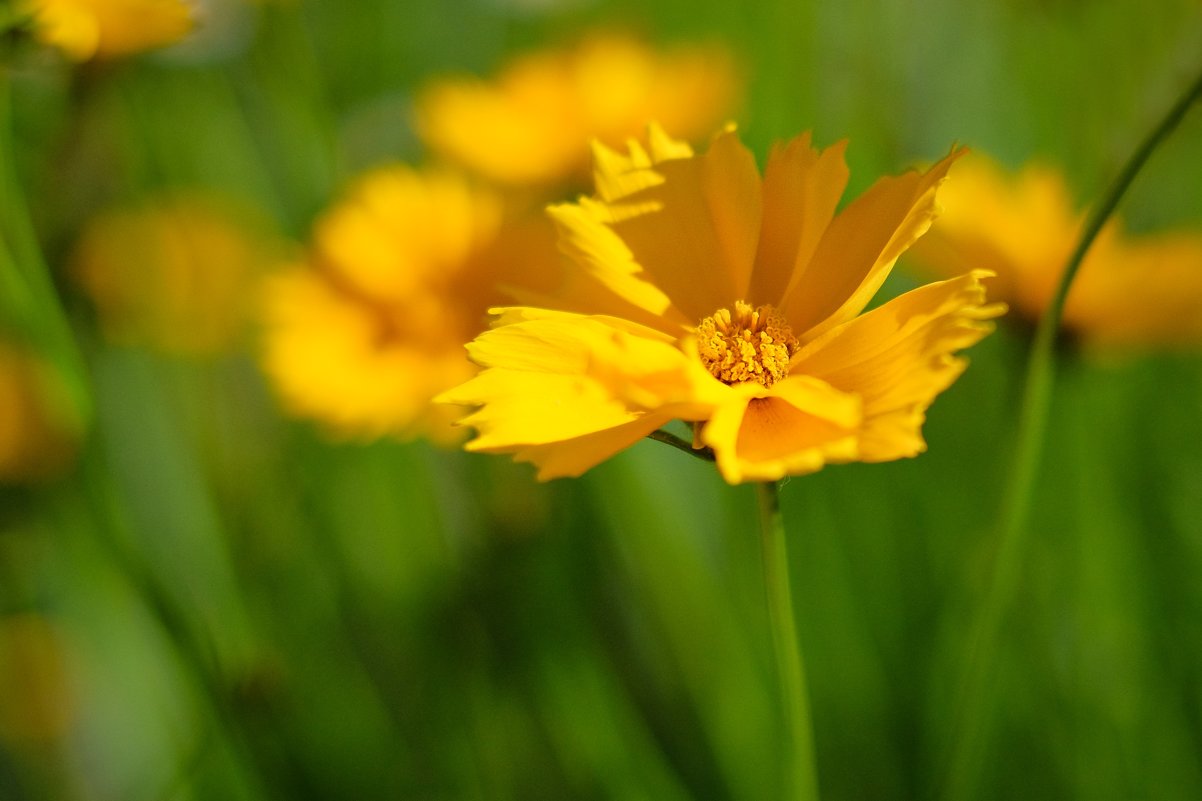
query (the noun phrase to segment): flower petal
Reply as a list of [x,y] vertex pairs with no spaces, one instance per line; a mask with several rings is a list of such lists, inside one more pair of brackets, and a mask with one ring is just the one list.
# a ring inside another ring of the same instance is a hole
[[266,284],[263,365],[284,405],[294,414],[321,420],[340,435],[373,438],[387,434],[406,436],[422,433],[447,441],[454,432],[446,424],[444,413],[430,409],[430,399],[440,391],[468,378],[475,369],[455,346],[393,336],[389,331],[394,322],[387,313],[354,300],[309,269],[295,268],[275,274]]
[[360,177],[344,200],[325,213],[316,223],[314,237],[317,255],[324,268],[356,292],[379,301],[404,303],[433,280],[444,280],[470,261],[470,256],[496,237],[504,216],[501,197],[473,187],[463,178],[447,173],[422,173],[403,165],[371,171]]
[[811,146],[811,135],[806,133],[785,144],[774,146],[765,170],[763,186],[764,214],[755,267],[747,300],[753,304],[768,303],[779,306],[792,277],[806,269],[823,234],[830,224],[848,179],[848,171],[844,158],[846,140],[820,151]]
[[663,161],[689,158],[694,155],[692,148],[685,142],[673,139],[655,122],[648,125],[649,149],[645,149],[637,139],[630,139],[627,144],[628,152],[622,153],[595,140],[592,145],[594,182],[597,195],[606,202],[611,202],[628,196],[646,188],[662,183],[664,177],[650,168]]
[[[703,156],[662,162],[654,168],[663,178],[663,182],[630,196],[622,203],[596,207],[628,248],[636,261],[690,321],[696,321],[746,295],[759,233],[761,210],[760,180],[752,154],[739,142],[733,129],[720,134]],[[639,213],[631,214],[632,204]]]
[[614,231],[598,218],[595,205],[582,201],[582,205],[566,204],[548,207],[548,212],[559,231],[559,249],[579,269],[570,271],[564,289],[554,303],[557,307],[586,314],[595,313],[614,314],[675,335],[691,322],[676,309],[663,291],[648,280],[649,276],[633,259],[631,252]]
[[1091,346],[1164,346],[1196,344],[1202,340],[1202,237],[1193,232],[1183,231],[1156,235],[1097,241],[1081,269],[1065,308],[1064,323]]
[[860,417],[860,399],[809,376],[800,375],[790,377],[765,392],[762,387],[746,384],[732,387],[731,401],[716,408],[701,432],[702,441],[714,450],[718,467],[724,478],[731,483],[774,480],[784,476],[812,472],[831,462],[843,462],[855,459],[858,455],[856,435]]
[[538,469],[537,478],[541,481],[557,478],[578,476],[590,468],[639,441],[671,420],[672,414],[657,413],[645,415],[625,424],[569,440],[532,446],[518,450],[514,455],[514,461],[533,463]]
[[1002,304],[984,305],[985,290],[980,280],[990,275],[987,271],[976,271],[958,278],[920,287],[832,330],[807,345],[794,357],[790,371],[820,378],[842,391],[860,395],[864,402],[859,458],[865,461],[884,461],[912,456],[926,449],[920,430],[928,407],[960,374],[968,363],[953,352],[973,345],[993,329],[988,320],[1004,312]]
[[929,228],[937,214],[936,191],[951,165],[966,150],[956,149],[925,173],[912,171],[900,176],[882,178],[843,210],[834,220],[822,238],[808,267],[796,273],[786,291],[781,309],[802,341],[811,339],[859,314],[882,284],[900,254]]
[[468,451],[515,452],[527,446],[565,441],[631,422],[643,415],[611,395],[602,383],[577,374],[496,368],[484,371],[465,383],[437,397],[435,402],[482,407],[461,420],[461,424],[475,428],[479,435],[466,445]]
[[[661,334],[624,321],[529,309],[505,309],[503,319],[517,321],[483,333],[468,347],[472,360],[486,368],[474,378],[437,398],[436,402],[481,407],[461,422],[476,428],[479,436],[467,445],[469,450],[508,452],[543,465],[545,477],[579,473],[596,462],[672,418],[701,419],[711,411],[703,400],[694,402],[691,382],[701,368]],[[612,438],[601,434],[617,428]],[[579,456],[571,456],[574,448],[580,447]]]
[[[913,246],[912,261],[931,278],[946,279],[962,274],[966,268],[989,270],[997,274],[989,283],[989,296],[1006,302],[1029,319],[1037,319],[1054,294],[1057,280],[1075,245],[1085,219],[1076,209],[1063,177],[1051,167],[1033,164],[1012,175],[982,153],[974,152],[957,162],[948,182],[939,191],[940,204],[945,207],[936,225]],[[1113,219],[1092,247],[1087,262],[1112,240],[1116,225]]]

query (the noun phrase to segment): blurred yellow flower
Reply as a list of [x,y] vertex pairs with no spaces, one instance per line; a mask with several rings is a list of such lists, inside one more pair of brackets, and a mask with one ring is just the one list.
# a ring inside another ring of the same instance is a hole
[[79,437],[79,423],[73,414],[62,379],[51,365],[16,343],[0,339],[0,483],[25,483],[51,479],[62,473],[73,460]]
[[705,135],[729,116],[739,94],[739,80],[730,53],[717,46],[691,46],[659,53],[636,39],[615,33],[597,33],[580,41],[576,47],[528,54],[511,62],[492,83],[472,78],[445,78],[432,82],[417,100],[418,131],[433,150],[495,182],[511,186],[545,186],[586,178],[589,160],[589,141],[594,138],[613,146],[639,134],[653,117],[678,135],[689,138]]
[[96,306],[105,335],[116,343],[146,346],[181,355],[211,355],[226,351],[238,344],[254,314],[253,288],[265,266],[278,259],[274,244],[258,222],[235,207],[209,196],[181,195],[157,200],[137,208],[115,210],[99,215],[87,225],[73,254],[73,274]]
[[287,408],[296,415],[322,421],[337,435],[364,438],[423,435],[438,441],[452,441],[460,435],[451,425],[457,410],[431,406],[431,397],[475,373],[462,346],[485,326],[487,308],[506,298],[498,287],[515,287],[530,291],[554,287],[558,274],[553,229],[541,216],[514,212],[497,196],[448,173],[418,172],[403,165],[378,169],[362,176],[345,198],[317,221],[309,260],[270,279],[266,285],[263,365]]
[[[914,262],[931,274],[945,276],[972,266],[997,273],[990,281],[990,294],[1008,302],[1019,315],[1034,323],[1051,301],[1057,282],[1081,234],[1085,216],[1075,209],[1063,176],[1051,167],[1030,165],[1011,175],[985,156],[975,154],[959,164],[942,197],[948,207],[938,226],[914,248]],[[1086,255],[1066,303],[1062,326],[1085,344],[1107,346],[1153,346],[1202,342],[1202,233],[1179,232],[1140,237],[1125,234],[1116,218],[1112,218]]]
[[468,346],[482,372],[438,400],[480,408],[462,421],[479,432],[469,450],[506,453],[538,465],[540,479],[576,475],[676,418],[695,422],[695,444],[712,447],[721,474],[732,483],[811,472],[833,462],[894,460],[926,449],[920,430],[929,404],[962,372],[966,362],[952,354],[982,339],[1003,307],[985,305],[980,271],[914,290],[861,315],[902,251],[927,230],[937,213],[935,194],[958,150],[926,172],[883,178],[836,215],[835,209],[848,179],[843,142],[819,152],[806,134],[773,149],[762,179],[752,155],[730,129],[719,134],[703,156],[652,127],[649,150],[632,143],[628,156],[598,146],[596,156],[597,197],[549,209],[560,231],[560,247],[574,262],[580,277],[558,311],[520,306],[499,310],[495,326]]
[[10,690],[0,694],[0,741],[22,745],[56,739],[65,735],[76,718],[77,704],[69,674],[67,648],[60,629],[47,618],[29,612],[0,616],[0,685]]
[[127,56],[173,43],[184,37],[194,26],[193,6],[184,0],[22,0],[24,10],[35,19],[35,35],[46,44],[59,48],[70,58],[79,61]]

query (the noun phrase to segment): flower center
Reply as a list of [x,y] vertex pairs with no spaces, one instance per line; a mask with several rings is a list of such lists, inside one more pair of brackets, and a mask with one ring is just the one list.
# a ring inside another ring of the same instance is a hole
[[770,304],[753,308],[742,300],[734,303],[734,312],[724,308],[703,319],[697,327],[698,344],[701,361],[712,375],[728,385],[754,381],[768,388],[788,374],[790,357],[795,353],[799,345],[786,320]]

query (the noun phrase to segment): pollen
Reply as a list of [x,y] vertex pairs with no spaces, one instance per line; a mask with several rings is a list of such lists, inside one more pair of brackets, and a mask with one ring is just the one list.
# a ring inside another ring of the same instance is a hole
[[724,308],[703,319],[697,327],[699,353],[703,364],[714,377],[727,384],[736,384],[754,381],[768,388],[788,374],[790,357],[797,351],[799,343],[785,319],[771,305],[762,305],[754,308],[745,302],[739,301],[734,304],[734,311]]

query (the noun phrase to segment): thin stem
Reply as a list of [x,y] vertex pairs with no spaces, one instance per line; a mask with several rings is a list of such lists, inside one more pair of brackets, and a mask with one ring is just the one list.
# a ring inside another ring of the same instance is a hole
[[806,684],[804,660],[796,628],[791,595],[785,533],[779,502],[777,482],[764,482],[756,485],[760,516],[764,575],[781,698],[785,711],[789,729],[788,751],[787,798],[799,801],[817,801],[819,794],[811,717]]
[[86,513],[95,518],[92,533],[98,546],[150,614],[170,644],[178,666],[230,747],[243,776],[250,784],[258,798],[281,798],[287,795],[274,771],[269,770],[247,735],[229,688],[220,674],[213,645],[204,633],[196,630],[186,609],[175,599],[139,552],[126,540],[103,464],[92,449],[85,453],[81,467],[79,492],[88,505]]
[[1202,76],[1201,72],[1134,152],[1087,221],[1084,231],[1062,274],[1054,296],[1039,322],[1029,356],[1015,455],[999,518],[997,550],[987,597],[974,622],[958,692],[948,777],[943,790],[945,799],[962,799],[974,796],[984,759],[994,711],[991,689],[1000,645],[1000,634],[1007,613],[1016,594],[1028,533],[1027,520],[1047,427],[1054,376],[1054,344],[1068,294],[1085,255],[1150,156],[1180,122],[1192,104],[1202,98]]
[[713,462],[715,458],[711,448],[695,448],[688,442],[666,431],[656,430],[647,435],[647,438],[669,445],[702,460]]
[[0,66],[0,240],[7,240],[0,255],[0,283],[6,294],[0,298],[0,311],[34,330],[20,331],[26,335],[34,335],[38,345],[43,346],[59,367],[79,416],[85,420],[91,416],[91,398],[82,361],[70,325],[42,251],[18,172],[18,166],[11,76]]

